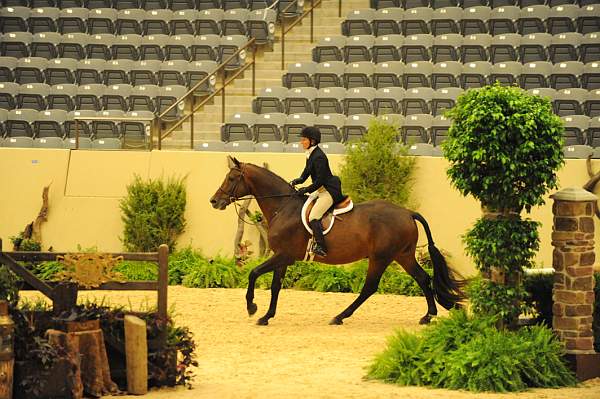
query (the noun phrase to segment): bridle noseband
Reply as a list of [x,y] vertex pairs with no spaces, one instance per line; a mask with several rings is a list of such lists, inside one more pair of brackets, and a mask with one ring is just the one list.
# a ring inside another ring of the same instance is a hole
[[220,185],[219,190],[219,191],[226,195],[229,201],[229,203],[234,203],[242,198],[235,196],[234,194],[239,183],[243,180],[244,175],[244,171],[241,167],[239,168],[240,172],[240,173],[239,177],[234,184],[232,188],[230,193],[226,192]]

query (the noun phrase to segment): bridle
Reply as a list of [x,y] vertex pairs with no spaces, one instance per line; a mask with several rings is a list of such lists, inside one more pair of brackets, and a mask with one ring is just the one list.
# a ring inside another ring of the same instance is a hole
[[239,208],[238,201],[256,199],[283,197],[290,197],[298,194],[296,190],[294,193],[286,194],[279,194],[269,195],[257,197],[253,195],[238,197],[235,194],[238,185],[243,181],[244,175],[244,170],[242,166],[239,167],[240,174],[234,184],[230,192],[227,192],[220,186],[218,190],[227,196],[229,203],[234,205],[235,210],[239,220],[241,220],[246,224],[251,225],[255,225],[255,222],[250,223],[245,220],[240,213]]

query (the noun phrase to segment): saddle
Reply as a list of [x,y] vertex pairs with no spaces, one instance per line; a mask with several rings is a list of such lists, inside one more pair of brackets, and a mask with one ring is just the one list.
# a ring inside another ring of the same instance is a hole
[[[326,235],[332,228],[336,219],[335,216],[349,212],[353,209],[353,203],[350,197],[346,196],[344,200],[329,209],[320,221],[323,227],[323,234]],[[301,217],[302,222],[307,231],[312,235],[312,230],[309,226],[308,219],[310,212],[314,205],[316,198],[309,196],[302,208]]]

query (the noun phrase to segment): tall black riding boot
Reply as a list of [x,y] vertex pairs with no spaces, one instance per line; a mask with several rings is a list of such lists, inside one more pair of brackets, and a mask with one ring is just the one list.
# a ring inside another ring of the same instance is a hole
[[313,253],[323,257],[327,255],[327,249],[323,233],[322,225],[320,220],[312,220],[309,224],[313,232],[313,236],[315,241],[315,245],[313,247]]

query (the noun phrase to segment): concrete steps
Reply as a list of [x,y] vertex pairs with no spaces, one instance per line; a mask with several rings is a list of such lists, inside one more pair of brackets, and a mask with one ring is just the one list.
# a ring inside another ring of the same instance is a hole
[[[341,35],[341,24],[349,10],[369,8],[369,0],[343,0],[342,17],[338,17],[338,0],[323,0],[320,6],[314,10],[313,30],[314,42],[310,42],[310,21],[308,16],[285,35],[285,68],[281,70],[281,58],[280,25],[276,31],[276,39],[272,51],[258,50],[256,57],[256,68],[255,93],[258,94],[262,88],[282,85],[282,75],[287,71],[287,64],[311,60],[311,51],[321,37],[336,35]],[[220,132],[222,116],[221,107],[222,100],[220,96],[216,96],[211,103],[206,105],[194,115],[194,140],[197,144],[204,140],[220,140]],[[226,88],[226,95],[225,118],[237,112],[251,112],[252,98],[252,73],[250,68]],[[192,122],[188,119],[182,126],[163,141],[162,148],[177,149],[189,149]]]

